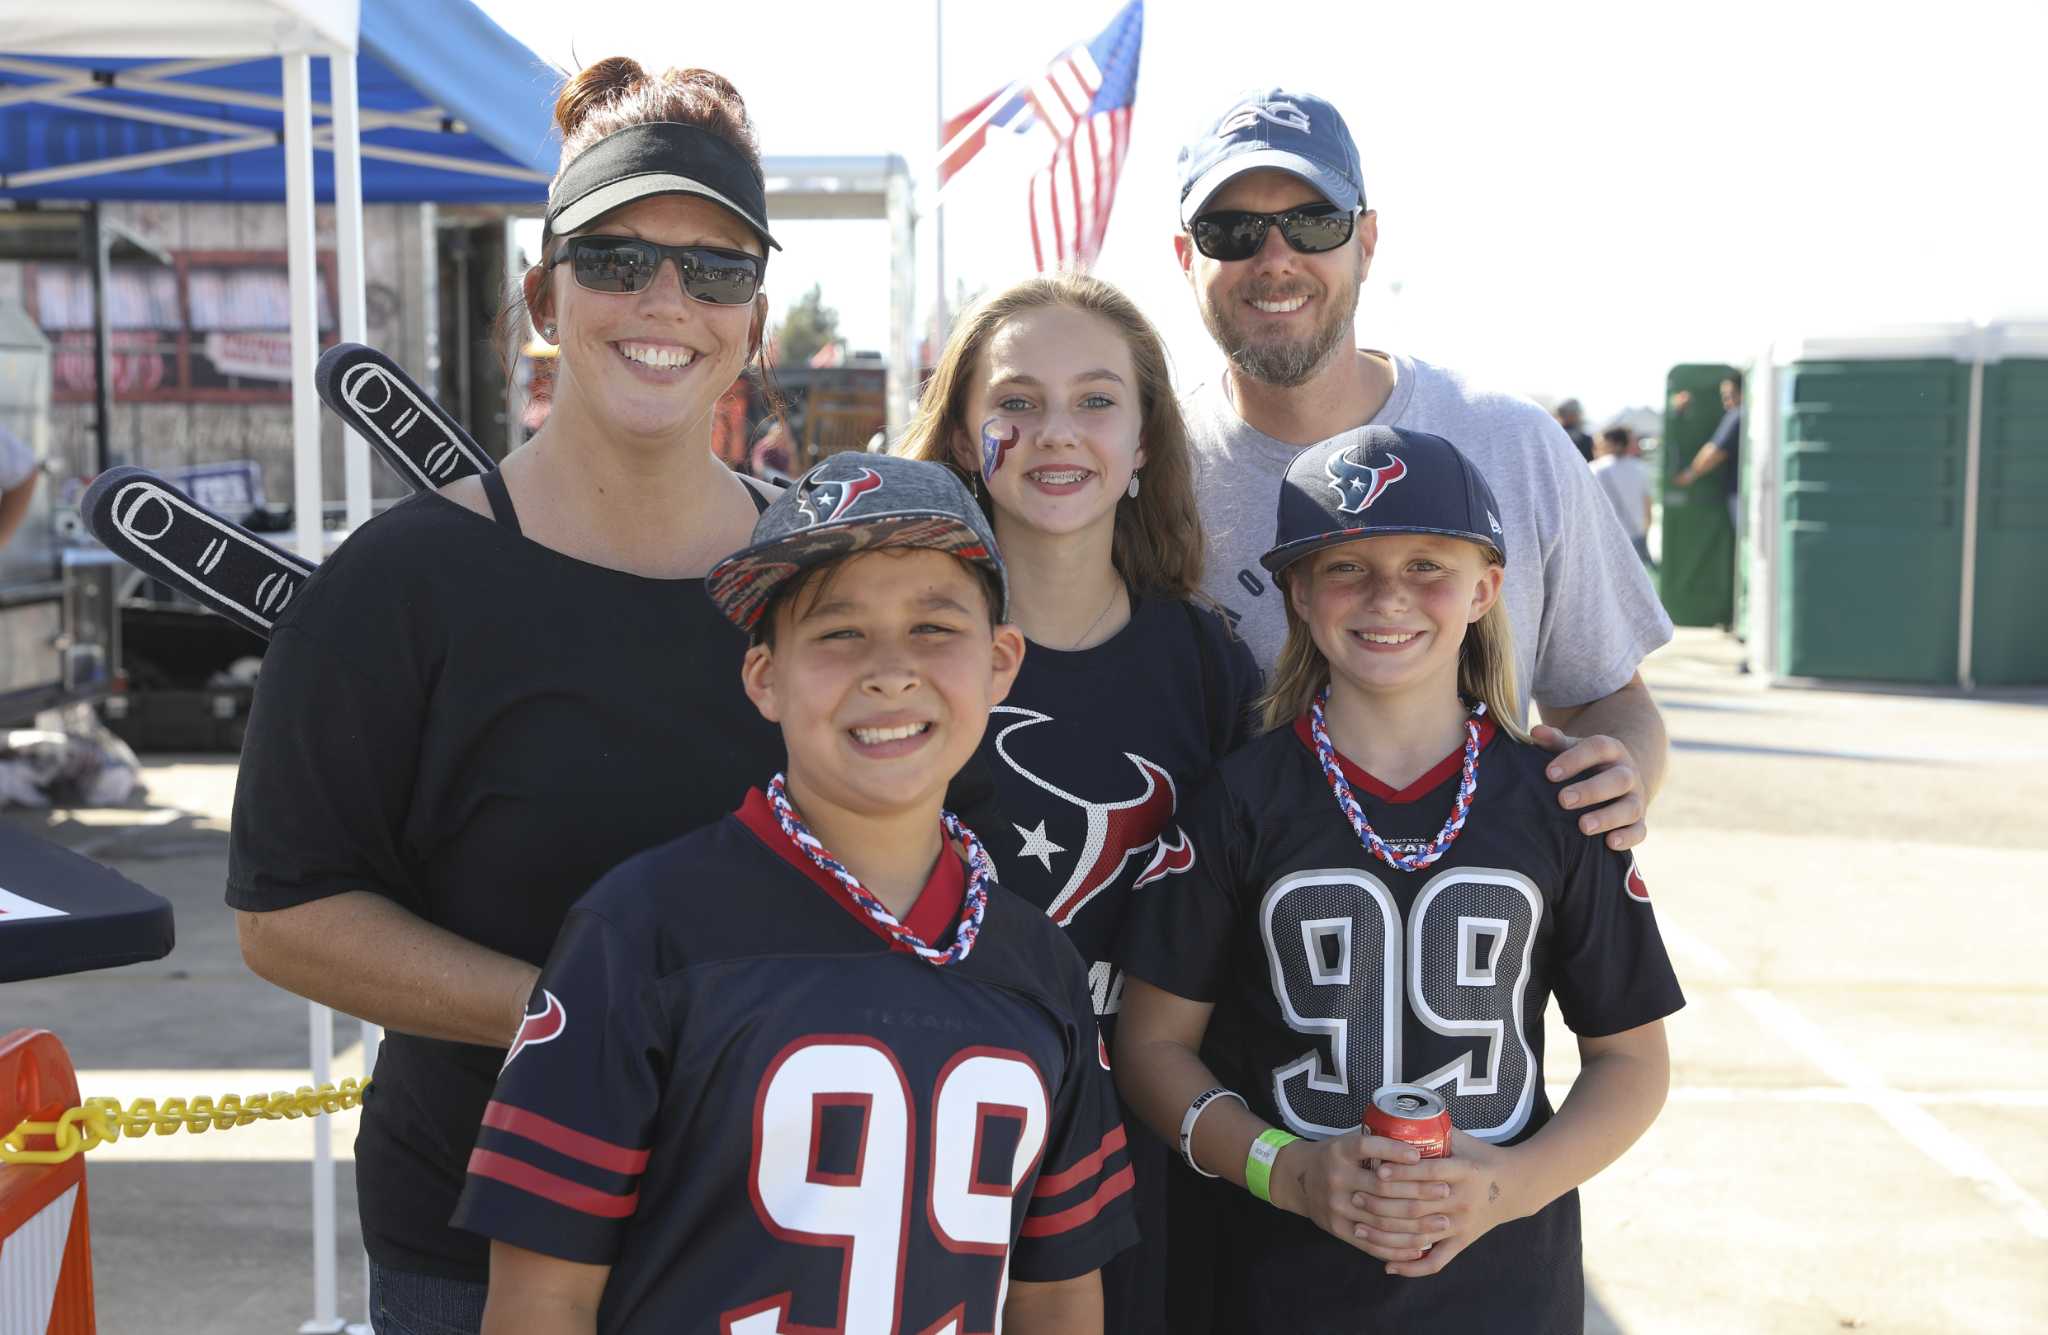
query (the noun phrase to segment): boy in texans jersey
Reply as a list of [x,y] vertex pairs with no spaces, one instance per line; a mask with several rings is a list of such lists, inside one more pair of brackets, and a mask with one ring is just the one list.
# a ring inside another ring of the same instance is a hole
[[992,533],[963,485],[941,466],[885,456],[841,454],[816,467],[762,515],[751,546],[714,568],[706,587],[727,617],[754,636],[741,673],[750,699],[784,733],[789,767],[722,822],[630,860],[601,881],[568,917],[487,1111],[455,1222],[493,1238],[487,1332],[925,1333],[1102,1331],[1099,1267],[1134,1240],[1125,1142],[1080,956],[1040,911],[998,888],[979,840],[940,806],[948,781],[974,751],[1023,654]]

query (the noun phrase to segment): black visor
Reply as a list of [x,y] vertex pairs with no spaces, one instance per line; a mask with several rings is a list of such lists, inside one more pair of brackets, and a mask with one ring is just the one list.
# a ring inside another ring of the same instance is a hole
[[577,156],[563,171],[550,196],[546,220],[549,233],[559,235],[583,228],[602,216],[640,199],[665,194],[689,194],[705,198],[732,211],[750,226],[768,247],[781,248],[768,230],[764,180],[746,154],[725,139],[699,126],[670,122],[633,125],[605,137]]

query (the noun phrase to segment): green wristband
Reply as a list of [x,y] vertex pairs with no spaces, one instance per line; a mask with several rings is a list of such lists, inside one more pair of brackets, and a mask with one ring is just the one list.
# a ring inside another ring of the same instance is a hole
[[1254,1141],[1248,1154],[1245,1167],[1246,1187],[1260,1200],[1270,1203],[1270,1178],[1272,1167],[1282,1149],[1301,1138],[1276,1128],[1269,1128]]

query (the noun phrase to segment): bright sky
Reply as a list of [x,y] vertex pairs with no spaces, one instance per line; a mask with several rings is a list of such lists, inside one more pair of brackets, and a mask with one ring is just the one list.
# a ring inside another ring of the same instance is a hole
[[[1338,104],[1360,145],[1381,247],[1360,303],[1359,342],[1408,351],[1538,398],[1580,397],[1596,421],[1629,404],[1660,402],[1664,371],[1680,361],[1748,361],[1778,332],[2048,313],[2048,191],[2040,81],[2048,5],[1952,0],[1937,6],[1717,0],[1715,4],[1267,4],[1252,0],[1150,0],[1130,153],[1097,274],[1123,285],[1164,330],[1184,386],[1209,376],[1219,361],[1173,258],[1179,146],[1248,86],[1279,83],[1315,90]],[[931,201],[936,124],[931,0],[767,0],[719,9],[631,0],[479,0],[507,30],[559,65],[627,53],[645,65],[708,66],[739,86],[770,155],[902,153],[917,175],[921,209]],[[1121,0],[1036,0],[1028,6],[952,0],[945,4],[944,104],[955,112],[1102,29]],[[817,281],[855,346],[886,349],[887,243],[881,223],[783,224],[769,285],[778,310]],[[949,282],[991,291],[1031,271],[1023,201],[1031,159],[984,153],[949,193],[944,214]],[[932,300],[933,228],[920,218],[920,308]]]

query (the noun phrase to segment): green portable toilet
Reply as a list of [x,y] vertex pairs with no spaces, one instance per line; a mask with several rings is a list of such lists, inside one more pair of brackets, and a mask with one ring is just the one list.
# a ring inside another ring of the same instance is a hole
[[1725,497],[1738,481],[1734,469],[1723,468],[1685,488],[1672,480],[1712,435],[1724,412],[1719,397],[1720,382],[1738,372],[1731,366],[1715,363],[1676,365],[1667,375],[1660,457],[1662,516],[1662,543],[1657,580],[1659,595],[1674,624],[1690,626],[1732,625],[1733,618],[1734,531]]
[[2048,512],[2048,324],[2004,324],[1987,327],[1981,366],[1977,503],[1972,517],[1975,560],[1969,572],[1968,654],[1962,675],[1966,684],[2000,686],[2048,684]]
[[[2022,327],[1954,324],[1910,327],[1780,341],[1751,373],[1746,467],[1751,539],[1746,545],[1751,661],[1771,676],[1944,685],[2048,680],[2048,635],[2036,610],[2048,555],[2048,461],[2041,432],[2048,403],[2048,338],[2038,348]],[[2036,352],[2007,363],[2004,352]]]

